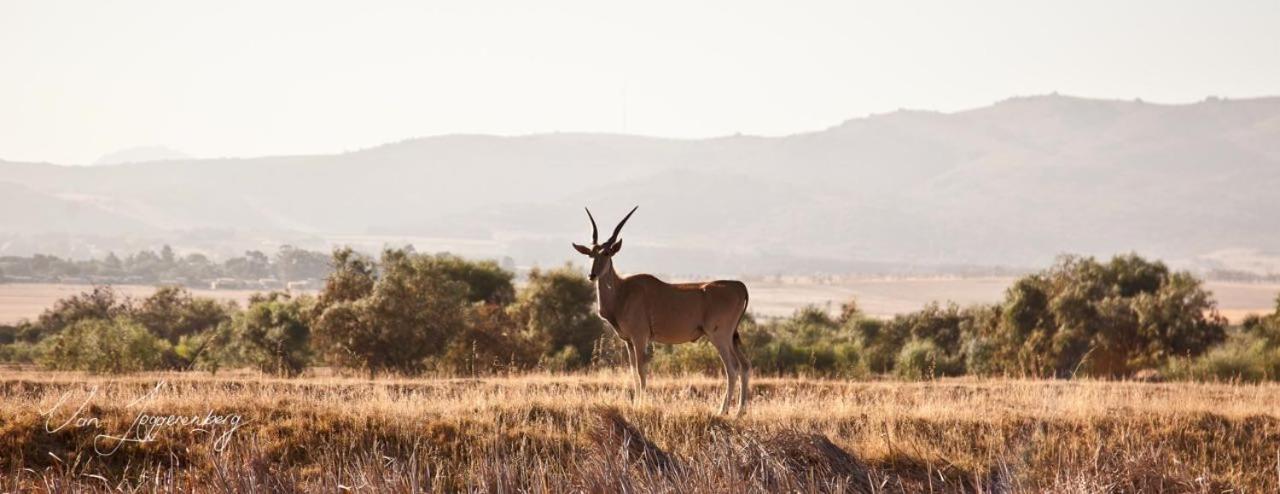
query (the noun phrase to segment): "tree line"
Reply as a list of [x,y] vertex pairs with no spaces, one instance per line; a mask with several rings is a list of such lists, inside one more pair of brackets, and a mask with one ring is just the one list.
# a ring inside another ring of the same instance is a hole
[[244,255],[217,262],[198,252],[178,256],[170,246],[165,245],[158,251],[144,250],[121,257],[112,252],[99,259],[75,260],[39,254],[28,257],[12,256],[0,257],[0,281],[55,282],[79,281],[85,283],[115,284],[136,283],[160,283],[191,286],[206,286],[211,280],[226,279],[257,282],[261,280],[277,280],[281,282],[322,279],[329,274],[329,255],[322,252],[310,251],[287,245],[281,246],[272,256],[257,250],[246,251]]
[[[387,249],[376,259],[340,248],[328,258],[324,287],[316,296],[274,291],[253,296],[245,307],[194,296],[180,287],[165,287],[144,299],[129,299],[104,286],[60,301],[33,321],[0,328],[0,360],[59,369],[117,372],[170,369],[214,371],[232,367],[255,367],[273,375],[296,376],[315,366],[327,366],[368,375],[481,375],[539,370],[563,372],[625,364],[622,344],[595,312],[595,287],[573,267],[531,271],[526,284],[516,289],[513,274],[491,261],[472,261],[446,254],[422,254],[404,249]],[[1214,300],[1195,277],[1132,254],[1105,260],[1067,255],[1047,269],[1018,279],[998,303],[962,307],[938,303],[886,320],[867,316],[850,300],[837,315],[809,306],[784,319],[746,319],[741,329],[745,348],[757,373],[861,378],[887,374],[913,380],[960,375],[1126,378],[1152,374],[1166,378],[1267,380],[1280,377],[1280,299],[1274,314],[1249,318],[1236,328],[1216,313]],[[720,362],[709,344],[670,346],[654,345],[651,368],[666,373],[719,372]]]
[[1213,297],[1194,276],[1132,254],[1101,261],[1090,257],[1063,256],[1050,268],[1015,280],[1000,303],[966,306],[932,303],[918,311],[885,320],[864,317],[853,303],[846,304],[838,318],[812,307],[787,319],[756,325],[744,335],[750,346],[769,356],[758,360],[757,368],[783,373],[794,367],[818,373],[854,376],[893,374],[906,378],[966,375],[1049,377],[1237,379],[1259,380],[1280,378],[1280,297],[1274,314],[1252,317],[1233,329],[1217,312]]

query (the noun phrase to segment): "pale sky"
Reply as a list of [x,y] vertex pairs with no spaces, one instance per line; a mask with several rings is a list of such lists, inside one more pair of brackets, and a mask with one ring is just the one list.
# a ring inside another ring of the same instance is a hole
[[450,133],[522,134],[557,131],[615,132],[689,138],[733,134],[780,135],[826,128],[849,118],[905,108],[953,111],[985,105],[1011,96],[1047,93],[1185,103],[1214,95],[1232,98],[1280,94],[1280,0],[1260,1],[761,2],[457,1],[448,2],[0,1],[0,159],[82,164],[127,147],[164,145],[198,157],[333,153],[416,137]]

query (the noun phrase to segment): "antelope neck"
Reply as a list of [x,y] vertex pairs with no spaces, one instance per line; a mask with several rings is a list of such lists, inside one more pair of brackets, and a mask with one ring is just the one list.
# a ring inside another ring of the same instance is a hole
[[612,323],[614,322],[614,314],[616,307],[617,290],[620,283],[620,279],[615,270],[610,259],[604,271],[598,275],[596,280],[598,293],[599,310],[602,316],[603,316]]

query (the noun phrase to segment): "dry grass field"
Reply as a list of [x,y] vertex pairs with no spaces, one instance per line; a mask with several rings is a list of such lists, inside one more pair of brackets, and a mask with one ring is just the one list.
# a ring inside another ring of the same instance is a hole
[[[654,378],[647,396],[631,401],[626,375],[609,372],[572,376],[537,375],[471,379],[383,379],[372,381],[336,376],[281,380],[245,372],[206,374],[149,374],[121,377],[11,370],[0,373],[0,491],[237,491],[414,492],[418,491],[569,492],[1276,492],[1280,487],[1280,386],[959,379],[917,383],[828,381],[799,378],[758,378],[750,413],[738,418],[718,416],[711,411],[721,391],[719,379],[698,376]],[[199,417],[195,424],[174,417]]]

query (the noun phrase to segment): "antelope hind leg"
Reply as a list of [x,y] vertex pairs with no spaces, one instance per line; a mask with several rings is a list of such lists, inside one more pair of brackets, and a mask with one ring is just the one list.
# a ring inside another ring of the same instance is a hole
[[731,347],[732,343],[728,341],[712,341],[718,352],[722,360],[726,375],[726,389],[724,398],[719,413],[722,415],[727,414],[732,400],[737,382],[737,359]]
[[746,412],[749,395],[749,376],[751,368],[750,363],[742,348],[740,337],[735,333],[733,340],[733,351],[738,363],[738,370],[741,383],[741,387],[738,404],[738,415],[741,416]]

